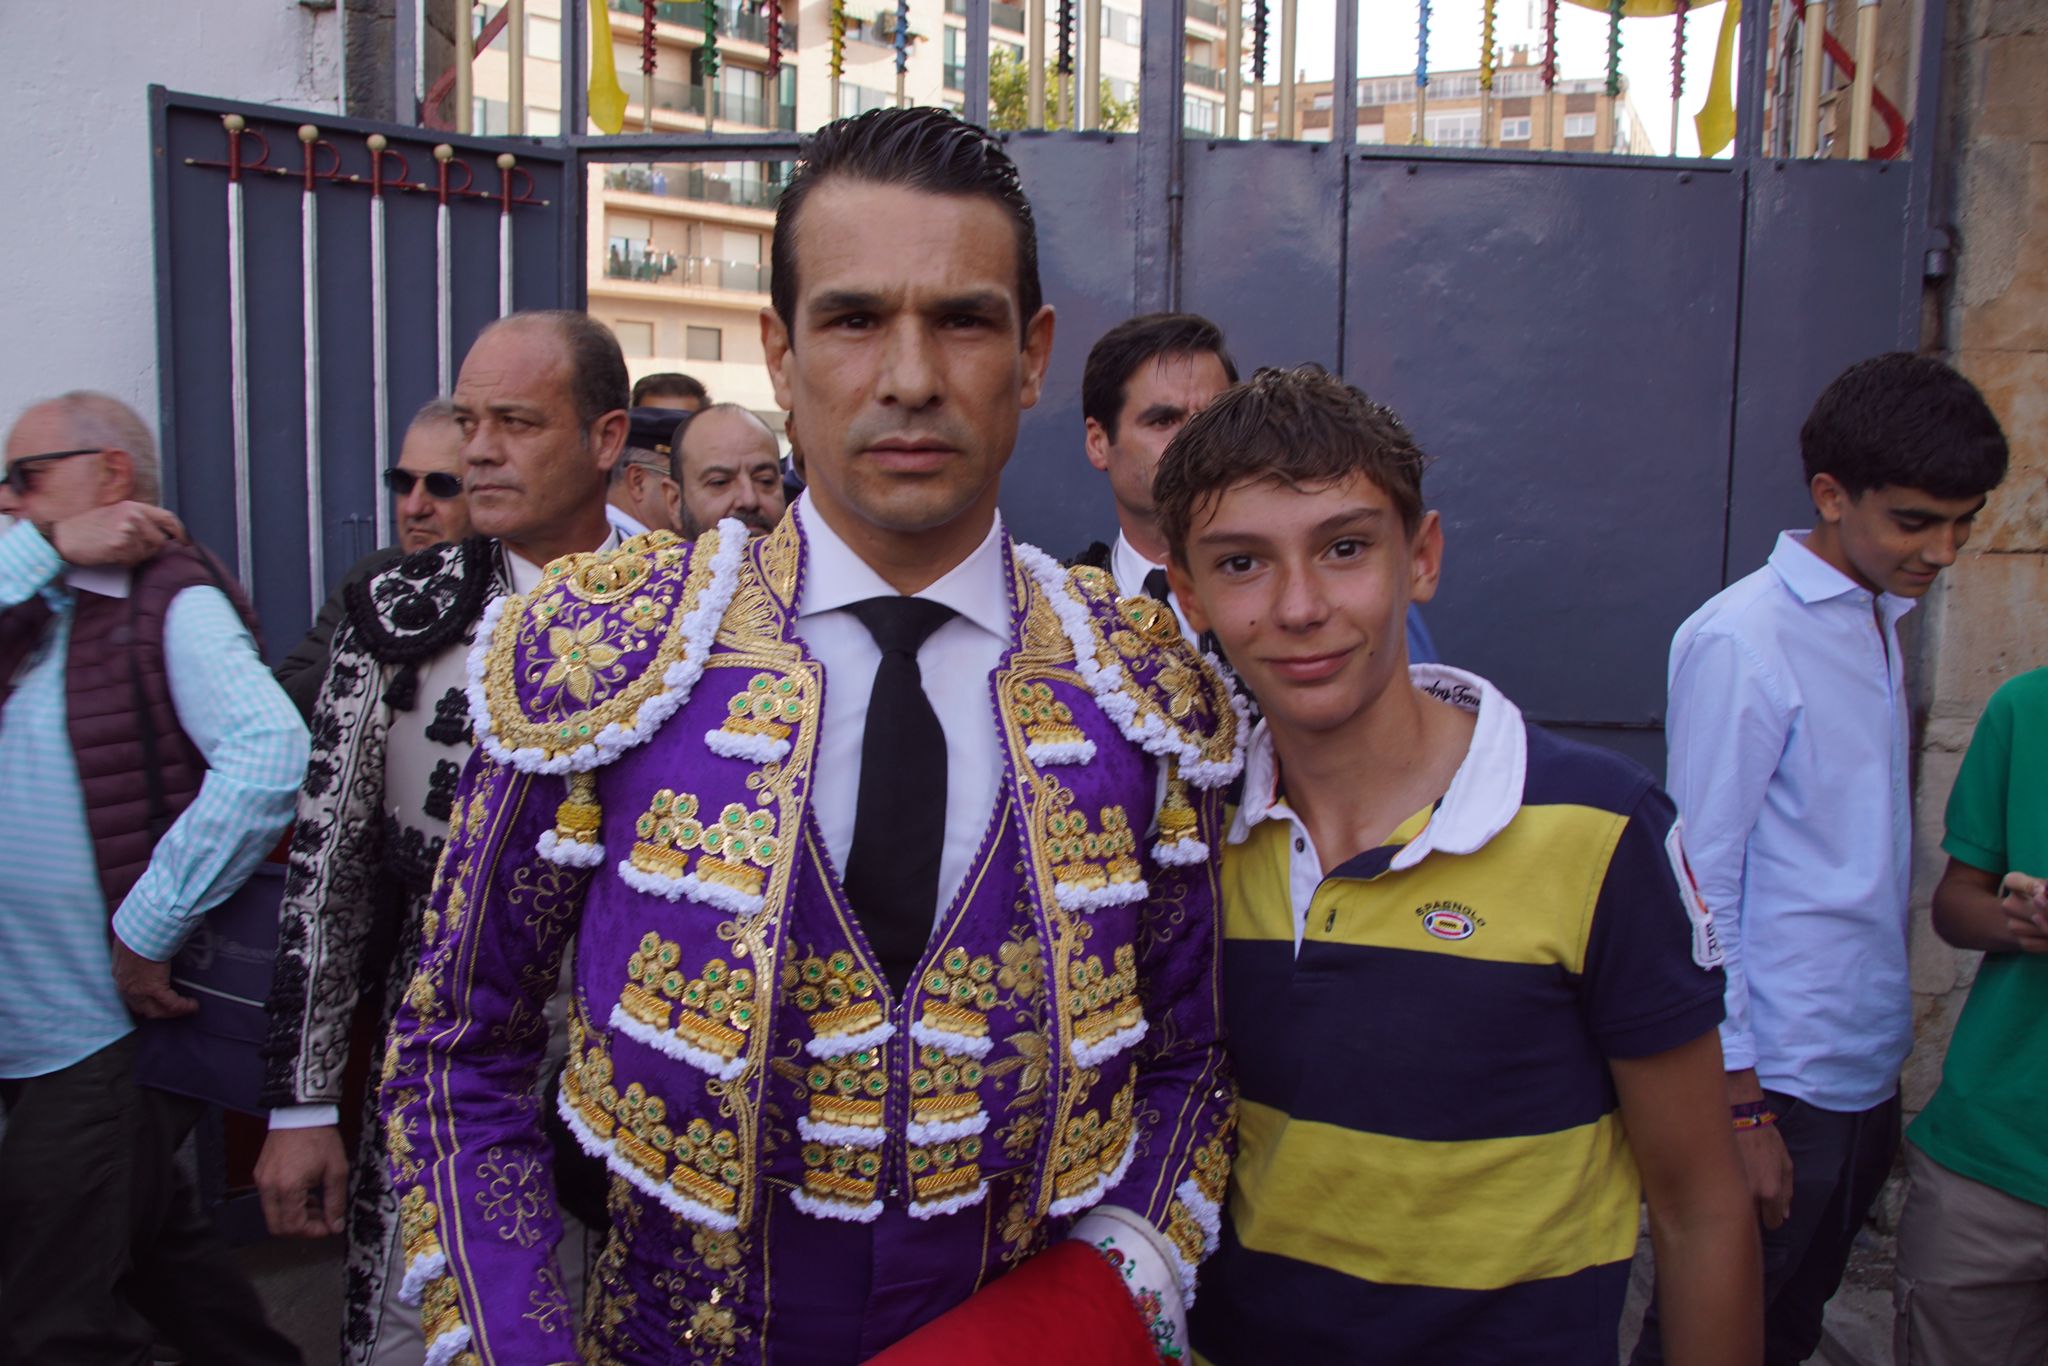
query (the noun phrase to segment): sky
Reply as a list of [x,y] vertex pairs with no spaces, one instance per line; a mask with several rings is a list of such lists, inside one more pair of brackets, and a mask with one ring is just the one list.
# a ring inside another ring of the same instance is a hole
[[[1674,20],[1667,18],[1625,19],[1622,23],[1622,70],[1630,84],[1630,97],[1655,149],[1668,150],[1671,121],[1670,89]],[[1358,0],[1360,77],[1413,73],[1417,55],[1417,5],[1399,0]],[[1431,71],[1470,70],[1479,64],[1481,0],[1433,0],[1428,62]],[[1691,12],[1686,27],[1686,80],[1680,118],[1679,155],[1698,155],[1692,118],[1704,100],[1723,8],[1715,4]],[[1563,2],[1559,7],[1560,79],[1598,78],[1606,73],[1608,20],[1605,14]],[[1309,80],[1328,79],[1332,75],[1336,5],[1344,0],[1298,0],[1297,66]],[[1536,61],[1542,60],[1543,7],[1539,0],[1498,0],[1495,31],[1504,58],[1509,47],[1527,42]],[[1279,4],[1271,5],[1273,51],[1277,54]]]

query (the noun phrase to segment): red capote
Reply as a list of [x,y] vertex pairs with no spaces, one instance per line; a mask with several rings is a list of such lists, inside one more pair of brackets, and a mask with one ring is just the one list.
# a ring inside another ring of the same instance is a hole
[[870,1360],[872,1366],[1041,1366],[1047,1362],[1086,1363],[1090,1366],[1155,1366],[1158,1357],[1126,1286],[1098,1251],[1071,1239],[1040,1254]]

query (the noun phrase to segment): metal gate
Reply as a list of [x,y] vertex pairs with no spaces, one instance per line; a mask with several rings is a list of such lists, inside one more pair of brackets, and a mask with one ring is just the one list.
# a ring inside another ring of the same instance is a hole
[[[1317,360],[1399,409],[1435,461],[1425,487],[1447,524],[1446,582],[1428,620],[1446,658],[1491,676],[1533,716],[1661,766],[1664,657],[1672,629],[1707,596],[1763,561],[1776,530],[1810,518],[1795,450],[1799,422],[1824,383],[1854,358],[1916,346],[1932,167],[1924,147],[1912,163],[1766,159],[1760,129],[1747,129],[1732,160],[1699,161],[1188,139],[1178,125],[1180,1],[1146,5],[1142,132],[1008,134],[1037,216],[1046,295],[1060,319],[1046,396],[1026,420],[1004,485],[1004,513],[1015,533],[1062,555],[1115,528],[1105,483],[1084,463],[1078,381],[1089,344],[1132,312],[1175,305],[1220,322],[1242,367]],[[439,390],[442,279],[447,279],[453,360],[500,307],[501,229],[512,241],[511,304],[577,307],[584,297],[583,179],[591,162],[791,159],[794,134],[470,139],[318,116],[316,172],[308,192],[296,114],[156,91],[155,112],[164,445],[172,500],[202,539],[248,564],[273,650],[289,645],[332,580],[376,540],[380,417],[394,441],[412,410]],[[244,224],[232,253],[227,115],[268,138],[272,167],[241,169]],[[248,535],[236,534],[237,392],[247,394]],[[468,193],[441,194],[433,148],[444,141],[474,178]],[[400,187],[372,181],[371,133],[406,160]],[[370,223],[375,199],[387,206],[380,316]],[[319,256],[309,289],[301,226],[308,195],[316,206]],[[1745,46],[1744,89],[1761,102],[1762,27]],[[970,41],[986,49],[988,0],[967,0]],[[509,152],[531,183],[502,191],[496,159]],[[1922,70],[1917,107],[1936,107],[1935,72]],[[1942,4],[1929,0],[1922,32],[1939,36]],[[305,299],[318,316],[309,366]],[[388,376],[375,403],[379,335]]]

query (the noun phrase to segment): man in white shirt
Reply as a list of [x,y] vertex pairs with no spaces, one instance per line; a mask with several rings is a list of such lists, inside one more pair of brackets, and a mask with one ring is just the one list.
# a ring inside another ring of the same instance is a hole
[[[1092,347],[1084,367],[1082,390],[1086,454],[1090,465],[1108,476],[1120,530],[1113,545],[1093,544],[1073,561],[1110,571],[1121,596],[1149,596],[1171,603],[1166,581],[1167,546],[1158,523],[1152,492],[1153,477],[1165,448],[1182,425],[1239,377],[1219,327],[1204,317],[1185,313],[1154,313],[1133,318],[1107,331]],[[1183,634],[1188,634],[1186,619],[1175,606]]]
[[[1855,1234],[1891,1167],[1899,1136],[1898,1072],[1913,1043],[1907,925],[1910,878],[1910,719],[1896,624],[1954,559],[2007,465],[2007,444],[1991,411],[1970,383],[1936,361],[1896,352],[1855,364],[1824,391],[1801,431],[1801,454],[1817,516],[1811,531],[1783,533],[1767,565],[1719,593],[1679,628],[1670,651],[1667,785],[1685,819],[1685,849],[1720,931],[1728,974],[1723,1042],[1732,1118],[1763,1226],[1767,1363],[1803,1362],[1818,1346],[1824,1307],[1838,1285]],[[1637,1364],[1664,1360],[1654,1311],[1633,1356]]]

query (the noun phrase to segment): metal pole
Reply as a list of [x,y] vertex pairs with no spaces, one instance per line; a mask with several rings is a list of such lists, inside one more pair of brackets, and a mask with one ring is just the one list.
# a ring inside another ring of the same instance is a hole
[[963,117],[969,122],[986,126],[989,116],[990,0],[966,0],[966,65],[963,107]]
[[241,140],[246,126],[243,116],[230,114],[223,117],[229,148],[228,214],[230,369],[237,577],[242,584],[253,584],[253,530],[249,417],[247,291],[244,256],[244,203],[241,179]]
[[510,315],[514,310],[514,247],[512,226],[513,170],[517,160],[511,153],[502,153],[495,161],[501,173],[501,211],[499,225],[499,314],[501,318]]
[[[1776,0],[1748,0],[1740,20],[1740,58],[1738,74],[1739,87],[1736,114],[1736,153],[1739,158],[1752,159],[1763,155],[1766,95],[1770,71],[1770,11]],[[1781,103],[1780,131],[1783,124]]]
[[1869,153],[1878,29],[1879,9],[1877,0],[1860,0],[1857,11],[1857,26],[1855,41],[1856,72],[1853,83],[1848,157],[1852,160],[1867,160]]
[[453,147],[444,143],[434,147],[433,154],[437,162],[438,198],[436,229],[437,289],[437,393],[445,395],[452,390],[452,303],[451,220],[449,198],[449,163],[453,156]]
[[526,131],[525,65],[526,31],[523,0],[508,0],[508,38],[507,129],[510,134],[523,136]]
[[302,337],[306,498],[309,586],[312,616],[317,617],[326,597],[324,557],[324,517],[321,452],[318,233],[315,160],[320,130],[311,124],[299,126],[298,137],[302,145]]
[[561,61],[559,67],[561,88],[559,106],[562,112],[562,133],[566,136],[580,135],[587,130],[587,119],[581,106],[587,99],[587,79],[582,73],[584,51],[587,44],[588,20],[581,0],[563,0]]
[[1342,153],[1350,153],[1356,142],[1357,79],[1356,74],[1357,46],[1357,0],[1335,0],[1334,60],[1332,102],[1332,144]]
[[1796,156],[1810,159],[1818,154],[1821,86],[1825,70],[1826,0],[1809,0],[1805,5],[1802,36],[1802,60],[1798,100]]
[[1156,312],[1179,307],[1178,273],[1182,150],[1184,138],[1183,112],[1185,0],[1155,0],[1142,11],[1139,138],[1137,153],[1134,312]]
[[1281,26],[1279,68],[1279,137],[1294,138],[1299,135],[1295,122],[1296,88],[1296,0],[1281,0],[1280,9]]
[[455,9],[455,38],[456,42],[454,99],[456,104],[454,126],[459,133],[473,133],[473,67],[475,56],[472,0],[458,0]]
[[1046,124],[1047,99],[1045,49],[1045,13],[1044,0],[1029,0],[1026,19],[1027,103],[1025,127],[1030,128],[1044,128]]
[[1082,79],[1078,128],[1090,130],[1099,128],[1102,122],[1101,97],[1100,47],[1102,39],[1102,0],[1083,0],[1083,32],[1076,37],[1080,52]]
[[[373,134],[366,140],[371,156],[370,236],[371,240],[371,324],[373,432],[373,476],[371,486],[375,493],[377,546],[389,544],[391,534],[390,504],[380,482],[389,461],[390,431],[388,381],[386,224],[382,164],[389,141],[381,134]],[[409,171],[401,170],[400,183],[409,178]]]
[[1243,54],[1242,50],[1243,24],[1242,0],[1229,0],[1225,7],[1226,45],[1225,65],[1226,125],[1225,136],[1233,140],[1241,138],[1244,83],[1242,76]]

